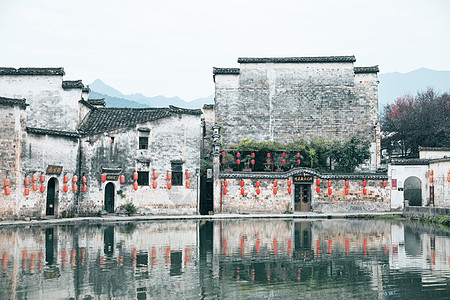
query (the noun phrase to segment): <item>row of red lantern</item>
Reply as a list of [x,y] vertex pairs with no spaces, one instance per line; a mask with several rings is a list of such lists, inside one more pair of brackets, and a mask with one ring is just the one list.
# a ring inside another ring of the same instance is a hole
[[[365,180],[364,179],[362,183],[363,187],[366,187],[367,185],[367,181]],[[383,181],[382,183],[383,187],[387,188],[387,181]],[[327,183],[328,187],[331,187],[332,185],[332,181],[328,180]],[[316,179],[316,186],[320,186],[320,179]],[[345,181],[345,187],[349,188],[349,181]],[[320,191],[320,188],[319,189]]]
[[[368,189],[364,188],[362,190],[363,195],[366,195],[367,194],[367,190]],[[346,196],[347,195],[349,194],[349,190],[347,187],[344,192]],[[318,185],[316,188],[316,193],[320,193],[320,188]],[[332,195],[332,189],[330,188],[328,188],[328,194],[331,195]]]

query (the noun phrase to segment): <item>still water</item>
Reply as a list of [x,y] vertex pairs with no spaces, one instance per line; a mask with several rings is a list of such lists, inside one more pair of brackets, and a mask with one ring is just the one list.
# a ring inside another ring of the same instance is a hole
[[0,299],[234,299],[441,299],[450,298],[450,235],[416,223],[363,220],[319,220],[315,221],[271,220],[223,220],[219,221],[177,221],[125,223],[89,225],[81,224],[37,227],[0,228],[0,250],[1,260],[0,283]]

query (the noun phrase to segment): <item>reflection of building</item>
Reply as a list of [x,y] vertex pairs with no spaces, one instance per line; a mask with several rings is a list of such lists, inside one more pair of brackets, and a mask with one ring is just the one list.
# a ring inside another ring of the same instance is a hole
[[105,108],[105,101],[101,99],[88,99],[89,88],[80,81],[64,81],[64,68],[0,68],[0,116],[2,123],[0,130],[0,216],[12,217],[21,216],[37,217],[47,215],[63,216],[72,214],[74,210],[87,214],[95,213],[102,209],[114,213],[122,203],[133,202],[142,212],[159,213],[195,213],[197,209],[198,170],[200,166],[201,126],[200,120],[201,110],[183,109],[175,107],[140,109],[116,108]]
[[419,159],[408,159],[396,161],[389,164],[388,169],[388,173],[391,183],[391,207],[394,209],[404,209],[404,201],[408,201],[409,206],[428,206],[442,208],[450,208],[450,148],[427,148],[421,147],[419,150]]

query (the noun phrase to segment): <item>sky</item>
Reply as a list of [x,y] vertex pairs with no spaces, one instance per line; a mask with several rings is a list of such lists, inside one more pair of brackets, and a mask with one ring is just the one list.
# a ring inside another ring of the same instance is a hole
[[368,66],[379,65],[381,73],[398,72],[405,73],[423,67],[438,70],[450,70],[450,0],[379,0],[375,1],[353,0],[269,0],[127,0],[79,0],[75,1],[53,0],[0,0],[0,67],[64,67],[66,73],[65,80],[83,80],[84,85],[100,79],[125,94],[140,93],[150,97],[160,95],[168,97],[177,96],[188,101],[214,94],[212,67],[239,67],[237,61],[238,57],[270,57],[356,55],[356,66]]

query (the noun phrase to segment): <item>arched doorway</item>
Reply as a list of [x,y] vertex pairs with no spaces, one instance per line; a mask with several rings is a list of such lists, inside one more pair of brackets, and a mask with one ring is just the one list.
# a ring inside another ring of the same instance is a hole
[[115,189],[114,184],[110,182],[106,185],[105,190],[104,207],[107,213],[114,213],[114,201]]
[[50,216],[55,215],[55,211],[57,203],[57,189],[58,183],[56,178],[50,178],[49,182],[48,180],[47,191],[46,211],[46,215]]
[[422,199],[421,180],[415,176],[411,176],[406,179],[404,183],[404,200],[408,200],[410,206],[421,206],[422,204]]

